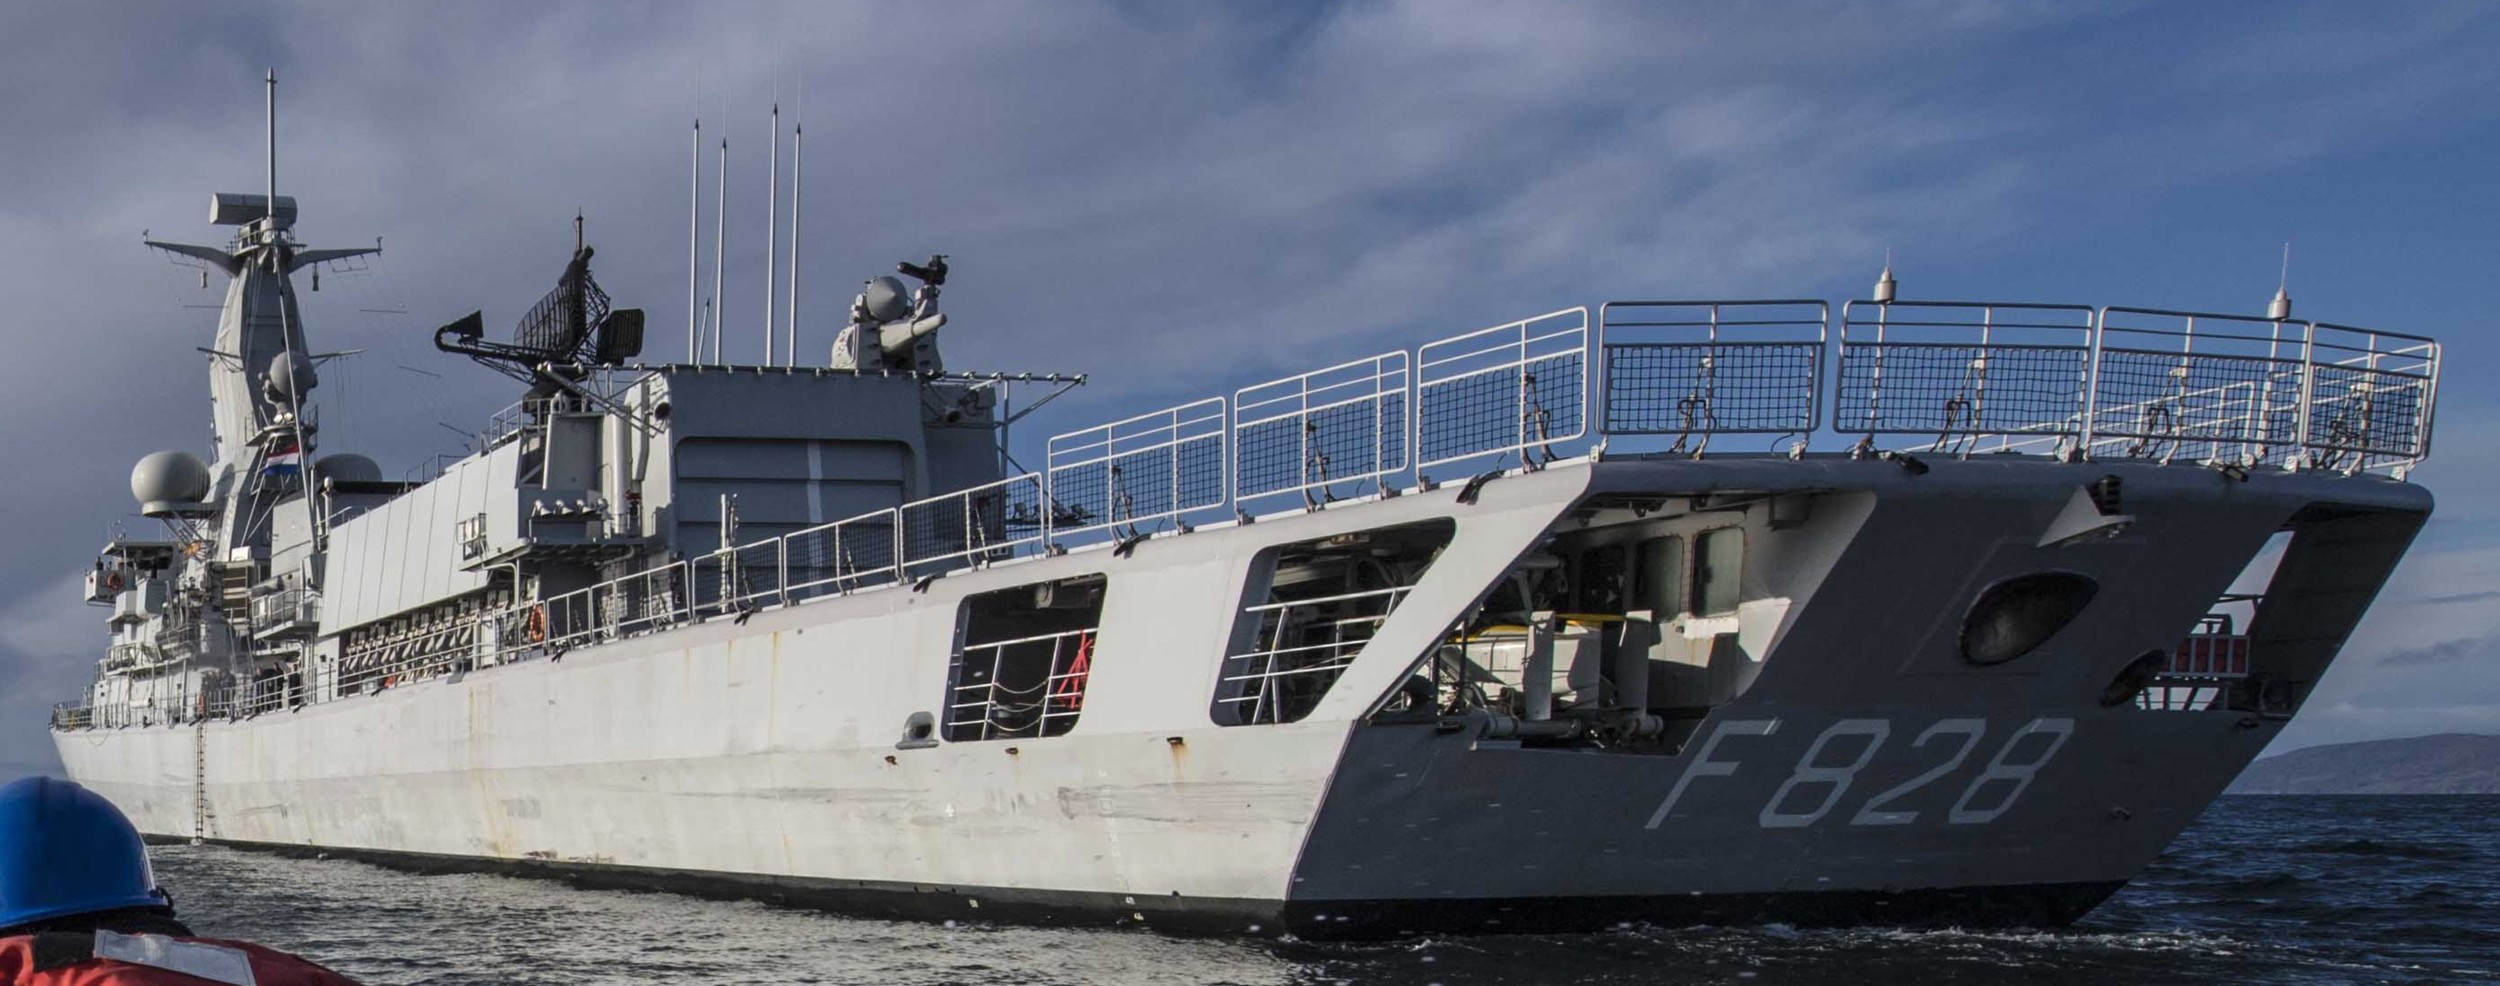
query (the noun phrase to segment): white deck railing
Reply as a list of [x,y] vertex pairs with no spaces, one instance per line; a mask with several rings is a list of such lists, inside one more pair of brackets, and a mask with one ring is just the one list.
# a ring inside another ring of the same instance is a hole
[[1562,457],[1571,444],[1588,435],[1589,359],[1589,311],[1578,306],[1471,332],[1423,345],[1416,352],[1415,445],[1419,468],[1517,455],[1523,464]]
[[1047,495],[1052,532],[1058,536],[1079,536],[1105,530],[1124,537],[1146,532],[1148,524],[1178,523],[1193,514],[1225,505],[1229,475],[1225,454],[1229,407],[1223,397],[1210,398],[1051,438],[1046,445]]
[[1366,483],[1377,492],[1388,478],[1403,474],[1412,467],[1411,356],[1397,350],[1243,388],[1235,394],[1230,454],[1222,458],[1232,464],[1230,497],[1237,502],[1299,493],[1310,506],[1329,501],[1338,486],[1359,492]]
[[1820,423],[1823,355],[1829,336],[1829,306],[1820,300],[1765,300],[1757,301],[1617,301],[1600,308],[1603,371],[1598,429],[1607,436],[1673,436],[1671,451],[1703,451],[1714,434],[1810,435]]
[[[2429,455],[2442,348],[2426,337],[2316,322],[2121,307],[1957,302],[1851,302],[1843,307],[1836,381],[1827,372],[1829,307],[1815,300],[1615,302],[1602,306],[1593,341],[1587,308],[1571,308],[1260,384],[1236,392],[1051,438],[1045,469],[690,558],[578,591],[500,608],[397,645],[336,684],[353,689],[599,643],[691,621],[912,581],[962,568],[1186,527],[1192,518],[1224,518],[1298,494],[1303,508],[1424,484],[1429,466],[1537,468],[1553,458],[1644,450],[1701,455],[1713,434],[1792,435],[1801,447],[1828,426],[1871,447],[1881,436],[1916,435],[1928,450],[1967,454],[1984,450],[2402,475]],[[507,439],[530,415],[518,404],[480,436],[483,445]],[[132,721],[128,712],[69,706],[55,721]],[[262,696],[221,705],[237,713],[275,700]],[[311,682],[287,685],[285,702],[318,691]],[[1325,661],[1277,675],[1328,674]],[[1258,705],[1264,686],[1233,700]]]

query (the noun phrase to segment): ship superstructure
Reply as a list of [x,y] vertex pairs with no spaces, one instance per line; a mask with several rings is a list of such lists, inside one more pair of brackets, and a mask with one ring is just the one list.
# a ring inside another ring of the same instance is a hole
[[1031,470],[1005,454],[1003,394],[1034,376],[947,371],[938,355],[943,257],[867,283],[823,365],[733,366],[689,359],[641,363],[641,313],[611,307],[584,244],[508,343],[471,315],[435,338],[528,386],[468,455],[421,482],[385,483],[369,463],[309,458],[311,355],[288,302],[290,200],[217,199],[244,230],[231,251],[183,248],[236,276],[217,344],[215,463],[151,456],[133,486],[170,535],[109,545],[89,589],[117,627],[94,691],[53,718],[67,768],[158,835],[769,896],[871,913],[972,920],[1099,921],[1313,937],[1600,927],[1636,920],[2056,924],[2077,918],[2154,858],[2298,710],[2431,510],[2404,474],[2428,454],[2440,350],[2429,339],[2292,318],[2089,306],[1900,301],[1888,272],[1869,301],[1635,301],[1566,308],[1052,437]]

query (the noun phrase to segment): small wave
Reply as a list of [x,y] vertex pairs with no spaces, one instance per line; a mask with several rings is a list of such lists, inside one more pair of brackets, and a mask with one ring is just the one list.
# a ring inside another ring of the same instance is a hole
[[2309,889],[2313,882],[2310,878],[2291,872],[2276,871],[2255,874],[2244,877],[2199,882],[2188,885],[2194,889],[2244,895],[2253,894],[2282,894]]
[[2443,861],[2462,861],[2477,858],[2474,851],[2459,846],[2428,843],[2387,842],[2363,838],[2349,840],[2312,842],[2291,847],[2291,851],[2314,854],[2401,858]]

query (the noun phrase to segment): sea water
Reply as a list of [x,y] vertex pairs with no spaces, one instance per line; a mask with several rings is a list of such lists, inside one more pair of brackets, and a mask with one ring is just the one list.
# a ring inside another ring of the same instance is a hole
[[1634,927],[1604,934],[1425,939],[1362,945],[1173,938],[1146,931],[1046,929],[855,920],[804,910],[649,893],[579,890],[558,882],[479,875],[415,875],[347,861],[286,858],[213,847],[158,847],[156,872],[200,934],[258,941],[306,955],[371,984],[834,983],[887,984],[1128,984],[1829,983],[1850,986],[1944,983],[2440,983],[2500,981],[2500,796],[2222,798],[2150,870],[2075,927],[2050,932],[1995,932]]

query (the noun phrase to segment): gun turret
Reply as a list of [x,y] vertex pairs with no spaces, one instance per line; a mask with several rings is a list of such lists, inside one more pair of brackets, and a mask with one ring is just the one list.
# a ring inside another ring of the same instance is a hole
[[869,279],[853,303],[850,323],[836,339],[830,364],[837,369],[931,372],[942,369],[935,345],[935,334],[948,323],[946,315],[937,310],[938,293],[949,273],[946,255],[932,255],[926,264],[897,263],[898,272],[923,282],[918,289],[909,289],[896,277],[882,276]]

